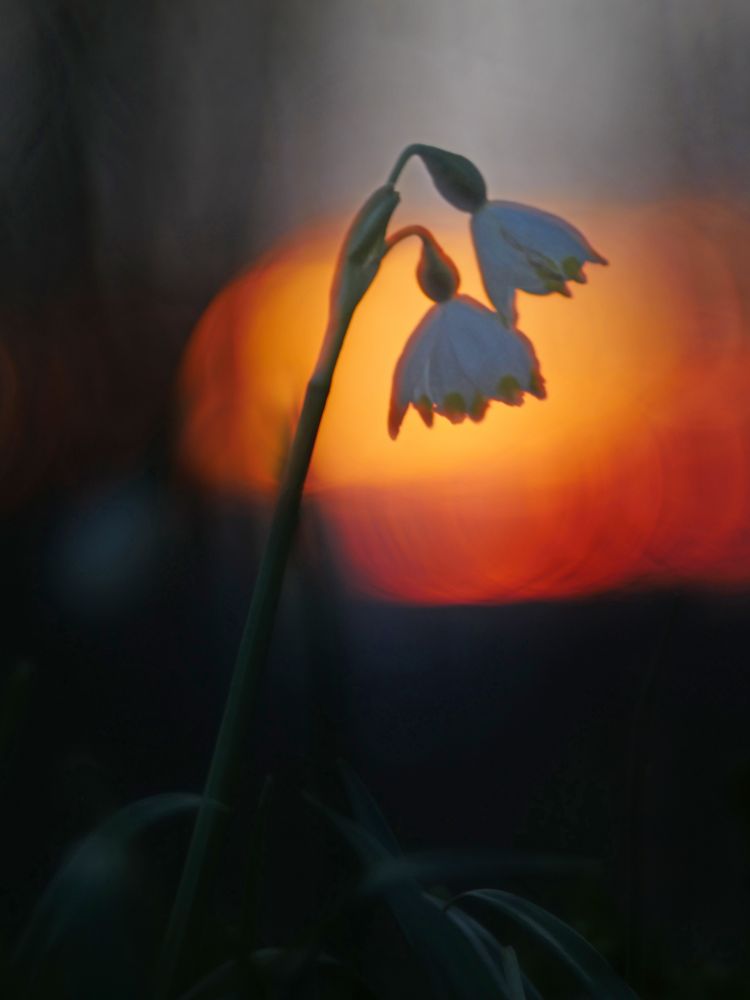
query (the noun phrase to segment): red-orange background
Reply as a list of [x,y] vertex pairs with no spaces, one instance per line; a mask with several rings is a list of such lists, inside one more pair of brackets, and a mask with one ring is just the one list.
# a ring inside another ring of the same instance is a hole
[[[726,586],[750,580],[750,533],[746,524],[750,489],[750,384],[741,262],[750,227],[732,205],[680,201],[636,207],[560,203],[543,205],[576,222],[611,262],[607,269],[589,265],[589,284],[575,288],[575,298],[519,296],[520,327],[535,343],[550,396],[543,404],[530,398],[520,410],[494,404],[481,424],[454,426],[439,418],[429,431],[411,411],[395,444],[387,438],[386,419],[391,373],[404,342],[429,304],[413,280],[417,249],[403,244],[389,256],[352,322],[315,452],[309,484],[334,532],[353,585],[374,594],[413,602],[456,603],[559,597],[636,584],[662,584],[680,581]],[[181,454],[188,467],[214,489],[272,491],[325,323],[329,281],[345,219],[299,234],[221,292],[196,329],[183,371],[184,429]],[[462,291],[483,298],[465,220],[453,214],[433,214],[428,220],[463,274]]]

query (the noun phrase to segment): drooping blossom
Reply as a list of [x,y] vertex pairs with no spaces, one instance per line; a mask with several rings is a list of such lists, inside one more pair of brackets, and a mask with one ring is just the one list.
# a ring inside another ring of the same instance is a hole
[[543,400],[547,394],[532,344],[523,334],[507,326],[497,314],[469,296],[456,295],[435,304],[424,317],[407,342],[394,371],[388,426],[391,438],[396,439],[408,406],[413,405],[427,426],[432,426],[435,413],[445,416],[453,423],[462,422],[467,416],[474,421],[482,420],[491,399],[511,405],[521,405],[526,392]]
[[584,265],[588,262],[606,264],[606,260],[595,251],[580,231],[563,219],[543,210],[510,201],[485,201],[471,215],[471,229],[476,253],[486,292],[500,314],[510,323],[514,322],[513,290],[518,289],[533,294],[556,292],[569,296],[568,282],[585,283]]

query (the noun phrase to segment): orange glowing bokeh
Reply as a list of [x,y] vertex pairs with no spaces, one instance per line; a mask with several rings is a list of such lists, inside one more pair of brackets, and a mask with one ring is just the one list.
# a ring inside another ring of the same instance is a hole
[[[535,344],[549,392],[544,403],[529,398],[521,409],[494,403],[481,423],[456,426],[439,417],[430,431],[410,409],[396,443],[389,439],[386,425],[392,373],[403,344],[429,305],[414,280],[418,247],[403,243],[390,254],[355,316],[344,347],[318,441],[308,485],[334,532],[354,585],[370,593],[413,602],[455,603],[561,597],[631,584],[683,581],[743,584],[750,580],[750,392],[742,285],[730,266],[750,235],[749,225],[726,207],[681,202],[635,209],[544,205],[575,221],[610,260],[610,268],[588,267],[589,285],[575,288],[575,298],[519,296],[520,327]],[[257,492],[273,490],[325,325],[330,281],[345,221],[298,236],[227,287],[212,303],[196,330],[185,361],[182,381],[185,410],[182,456],[193,473],[217,488]],[[453,213],[427,220],[462,272],[462,291],[485,301],[464,217]]]

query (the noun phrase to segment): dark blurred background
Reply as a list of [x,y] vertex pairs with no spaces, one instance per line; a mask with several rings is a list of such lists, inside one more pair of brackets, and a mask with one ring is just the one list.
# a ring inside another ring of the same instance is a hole
[[[144,794],[201,788],[267,518],[264,505],[200,488],[175,467],[176,374],[193,326],[219,289],[280,237],[311,220],[348,209],[378,182],[400,147],[416,138],[462,150],[495,171],[493,181],[522,199],[562,184],[570,193],[645,202],[674,192],[745,199],[750,145],[748,10],[742,2],[549,0],[396,3],[229,0],[204,3],[2,0],[0,29],[3,123],[0,158],[0,501],[2,508],[2,668],[15,728],[4,749],[0,921],[12,938],[68,845],[113,808]],[[750,863],[750,746],[746,668],[750,621],[747,595],[696,588],[604,594],[585,601],[435,609],[378,602],[354,593],[313,501],[308,502],[279,620],[260,725],[249,748],[248,788],[271,770],[293,787],[340,755],[357,767],[407,847],[516,848],[601,858],[604,870],[594,900],[572,901],[576,888],[532,886],[541,900],[586,910],[622,940],[635,934],[640,964],[701,963],[738,970],[746,960]],[[305,827],[279,825],[278,840],[291,845]],[[282,903],[273,920],[285,933]]]

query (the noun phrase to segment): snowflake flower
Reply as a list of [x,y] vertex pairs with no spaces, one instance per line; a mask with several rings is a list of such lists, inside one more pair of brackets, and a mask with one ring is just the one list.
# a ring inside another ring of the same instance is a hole
[[513,290],[518,289],[534,294],[558,292],[569,297],[568,281],[586,283],[583,267],[586,262],[606,264],[606,260],[593,249],[581,232],[565,220],[543,210],[510,201],[485,201],[472,213],[471,227],[476,253],[485,287],[489,298],[507,322],[513,323]]
[[396,438],[408,406],[412,404],[428,427],[432,425],[435,413],[445,416],[453,423],[462,422],[467,416],[474,421],[482,420],[491,399],[511,405],[522,405],[525,391],[543,400],[547,394],[532,344],[524,335],[508,327],[497,314],[469,296],[456,295],[434,305],[424,317],[407,342],[394,372],[388,425],[391,438]]

